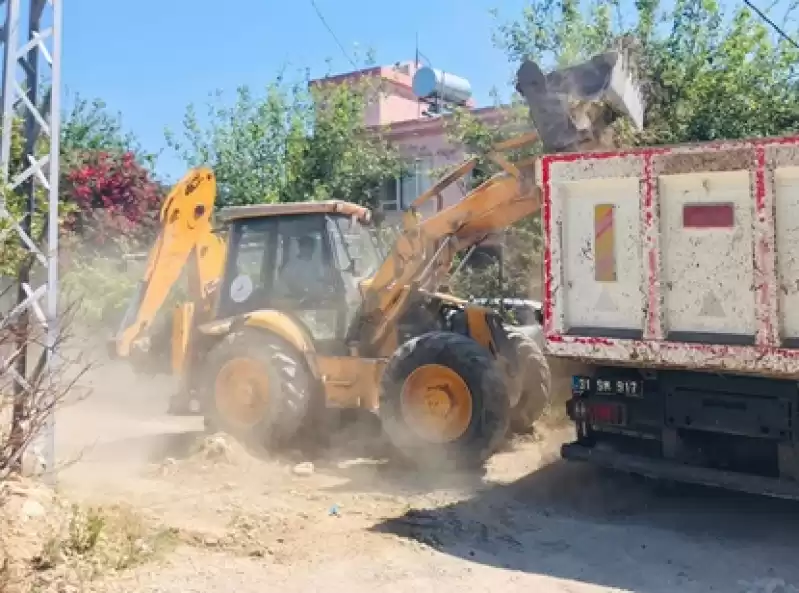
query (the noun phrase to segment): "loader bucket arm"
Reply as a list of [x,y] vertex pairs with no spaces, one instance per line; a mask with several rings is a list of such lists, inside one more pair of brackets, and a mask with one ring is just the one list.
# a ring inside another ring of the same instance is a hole
[[188,260],[193,258],[195,265],[191,271],[189,282],[190,300],[204,308],[209,308],[224,265],[225,245],[220,238],[212,232],[211,220],[216,194],[215,177],[210,169],[200,168],[191,171],[175,185],[166,198],[160,213],[160,231],[149,254],[145,273],[133,297],[114,341],[112,353],[119,357],[129,357],[132,344],[148,330],[175,283],[180,277]]
[[469,159],[449,173],[437,184],[418,198],[403,216],[403,228],[387,258],[370,281],[364,287],[364,300],[355,338],[366,343],[379,344],[405,307],[414,289],[434,290],[448,272],[457,253],[484,239],[489,235],[537,211],[540,207],[539,192],[532,182],[528,169],[519,169],[511,165],[473,190],[457,204],[441,211],[423,221],[419,221],[416,208],[429,198],[464,176],[475,167],[476,159]]
[[460,202],[421,221],[417,214],[419,206],[468,174],[476,166],[477,158],[467,159],[444,176],[434,186],[417,198],[403,216],[403,228],[387,258],[371,280],[364,285],[364,300],[359,325],[354,329],[358,339],[366,343],[378,344],[397,320],[415,289],[435,290],[449,273],[456,254],[538,211],[541,203],[539,190],[535,181],[535,160],[513,164],[502,154],[540,140],[546,152],[565,152],[599,147],[604,139],[602,134],[609,123],[621,116],[628,117],[638,129],[643,125],[643,100],[638,86],[635,82],[628,54],[622,51],[610,51],[596,56],[586,62],[545,75],[534,61],[524,61],[517,74],[517,89],[525,99],[537,131],[497,144],[488,156],[503,170],[468,193]]

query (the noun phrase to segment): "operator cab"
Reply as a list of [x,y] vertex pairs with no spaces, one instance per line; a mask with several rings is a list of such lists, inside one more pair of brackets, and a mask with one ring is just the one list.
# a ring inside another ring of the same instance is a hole
[[259,310],[276,310],[292,315],[308,329],[322,354],[346,354],[345,339],[349,325],[361,302],[360,282],[374,274],[383,259],[368,209],[347,202],[330,201],[288,204],[272,204],[224,208],[219,215],[228,228],[228,259],[220,289],[217,318],[227,318]]

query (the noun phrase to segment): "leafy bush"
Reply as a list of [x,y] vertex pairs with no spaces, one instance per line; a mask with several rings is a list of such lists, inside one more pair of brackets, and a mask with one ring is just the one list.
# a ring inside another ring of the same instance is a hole
[[63,300],[76,304],[76,314],[86,326],[115,330],[143,272],[143,263],[137,262],[124,269],[121,257],[115,254],[110,257],[95,253],[62,258],[63,273],[60,285]]
[[502,249],[502,261],[493,261],[479,265],[469,265],[468,261],[451,280],[450,287],[454,294],[463,298],[533,298],[537,299],[541,298],[542,269],[541,265],[542,241],[538,217],[530,217],[505,230],[501,237]]
[[220,91],[208,108],[207,123],[201,121],[193,104],[187,108],[181,134],[167,133],[167,143],[189,166],[208,165],[214,169],[218,184],[217,207],[248,204],[338,199],[374,206],[387,180],[395,178],[401,171],[402,163],[398,151],[390,146],[379,131],[366,126],[365,113],[370,103],[379,98],[380,90],[375,88],[376,80],[367,78],[356,82],[312,83],[307,76],[288,84],[281,75],[268,85],[264,94],[259,94],[245,86],[237,88],[232,104],[226,103]]
[[134,244],[150,243],[156,232],[159,208],[163,199],[162,187],[150,178],[150,172],[137,162],[132,152],[117,154],[101,151],[89,151],[81,154],[74,168],[64,176],[62,192],[64,201],[75,204],[75,210],[67,216],[64,226],[65,230],[78,234],[83,240],[83,247],[105,248],[122,238]]

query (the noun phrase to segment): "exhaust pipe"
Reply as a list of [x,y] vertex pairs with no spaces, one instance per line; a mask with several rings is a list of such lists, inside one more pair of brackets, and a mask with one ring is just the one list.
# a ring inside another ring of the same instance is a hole
[[595,145],[605,128],[619,117],[627,117],[639,131],[643,128],[644,103],[640,87],[634,78],[629,49],[598,54],[586,62],[544,74],[538,64],[526,59],[518,70],[516,88],[527,102],[530,113],[546,152],[572,152]]

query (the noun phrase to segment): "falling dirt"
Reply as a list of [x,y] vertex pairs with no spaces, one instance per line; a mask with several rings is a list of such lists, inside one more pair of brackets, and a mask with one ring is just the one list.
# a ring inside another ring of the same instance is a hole
[[349,593],[411,591],[434,587],[441,592],[485,591],[596,592],[601,591],[680,592],[799,592],[799,566],[795,561],[799,515],[796,504],[696,489],[664,494],[642,481],[559,461],[558,445],[570,437],[569,429],[557,424],[544,427],[537,435],[518,438],[490,461],[484,474],[417,475],[386,460],[376,427],[360,421],[339,432],[327,453],[312,458],[298,450],[270,460],[255,456],[225,435],[205,435],[200,418],[166,416],[169,382],[136,378],[125,366],[109,365],[90,376],[95,392],[90,398],[60,411],[57,428],[57,447],[62,459],[75,461],[60,473],[59,493],[83,504],[125,504],[147,523],[176,536],[170,551],[129,567],[95,575],[90,590],[133,593],[345,591]]

